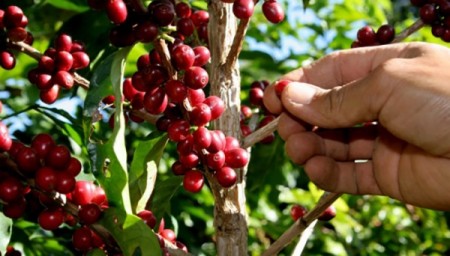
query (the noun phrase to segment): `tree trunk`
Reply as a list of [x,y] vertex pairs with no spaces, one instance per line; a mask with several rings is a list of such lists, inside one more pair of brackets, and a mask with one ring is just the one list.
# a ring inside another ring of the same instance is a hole
[[[231,135],[239,139],[241,135],[239,122],[240,108],[240,75],[238,62],[233,63],[233,65],[225,65],[236,31],[237,25],[237,21],[232,11],[232,4],[225,4],[219,0],[212,0],[209,4],[209,10],[210,16],[208,32],[209,38],[209,46],[211,53],[210,75],[211,95],[217,95],[223,100],[226,106],[226,110],[220,119],[214,122],[214,128],[222,130],[227,135]],[[222,188],[210,174],[208,177],[215,200],[214,223],[216,231],[216,241],[217,255],[221,256],[224,255],[232,256],[247,255],[247,221],[245,187],[245,169],[237,170],[238,181],[236,185],[231,188],[227,189]]]

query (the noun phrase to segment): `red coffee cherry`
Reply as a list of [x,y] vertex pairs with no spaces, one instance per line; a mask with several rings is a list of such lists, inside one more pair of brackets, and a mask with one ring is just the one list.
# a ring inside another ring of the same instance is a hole
[[195,26],[191,19],[189,18],[180,18],[177,22],[176,27],[177,25],[177,32],[186,37],[187,37],[191,36],[194,32],[195,30]]
[[220,150],[215,153],[210,153],[206,156],[206,160],[207,166],[213,170],[218,170],[224,166],[225,162],[225,154],[224,152]]
[[187,96],[187,88],[181,81],[177,80],[173,80],[171,79],[166,82],[165,86],[166,92],[171,102],[181,104]]
[[47,165],[52,167],[56,169],[63,169],[67,167],[71,158],[71,155],[69,150],[66,146],[62,145],[57,145],[53,147],[52,147],[48,153],[46,157],[45,162]]
[[377,40],[375,32],[370,26],[365,26],[361,28],[360,28],[357,33],[357,39],[362,45],[363,46],[368,46],[373,45],[377,43]]
[[184,120],[176,120],[169,125],[168,130],[167,129],[169,139],[173,141],[178,142],[186,139],[187,137],[190,133],[190,123]]
[[181,44],[172,50],[171,54],[172,60],[173,61],[176,68],[180,70],[186,70],[193,66],[195,58],[195,54],[193,50],[189,45]]
[[29,147],[24,147],[17,153],[16,162],[20,170],[26,174],[32,174],[40,167],[40,163],[39,158],[33,149]]
[[306,208],[300,205],[296,204],[291,207],[290,214],[293,220],[296,221],[298,219],[303,217],[307,212]]
[[81,252],[86,252],[92,249],[93,245],[92,242],[92,231],[87,227],[82,227],[80,228],[75,230],[72,236],[72,242],[75,249]]
[[66,34],[61,34],[56,38],[54,42],[54,46],[57,51],[62,51],[71,52],[72,48],[72,37]]
[[141,218],[144,222],[146,224],[152,229],[156,226],[156,218],[152,212],[153,211],[147,210],[143,210],[138,213],[137,212],[137,216]]
[[49,167],[45,166],[37,170],[37,171],[35,175],[35,182],[37,187],[42,190],[46,192],[50,192],[54,190],[55,187],[57,174],[55,170]]
[[57,208],[58,209],[47,209],[43,211],[39,214],[38,221],[39,224],[43,229],[48,230],[54,230],[58,228],[64,221],[64,213],[61,209]]
[[183,175],[190,169],[185,168],[185,166],[178,160],[172,164],[171,169],[172,173],[177,176]]
[[55,57],[55,65],[58,70],[68,71],[72,69],[73,64],[74,60],[72,55],[70,52],[64,51],[58,51]]
[[60,87],[57,85],[55,84],[51,86],[51,88],[45,90],[41,90],[40,93],[40,98],[43,102],[47,104],[51,104],[55,102],[56,101],[58,97],[60,92]]
[[215,176],[216,177],[219,184],[223,187],[228,188],[236,184],[237,179],[237,175],[235,170],[229,167],[226,166],[221,168],[216,171]]
[[108,17],[113,23],[118,24],[124,23],[128,15],[128,12],[125,4],[123,0],[108,0],[106,6],[106,10]]
[[54,85],[51,74],[41,73],[37,75],[37,78],[36,85],[41,91],[50,90]]
[[152,1],[152,2],[149,6],[149,10],[152,15],[153,13],[154,19],[160,26],[165,26],[170,25],[173,21],[176,15],[175,11],[174,6],[171,2],[167,1]]
[[163,89],[164,88],[158,87],[157,88],[150,91],[147,91],[144,96],[144,100],[143,102],[145,110],[151,114],[157,115],[163,113],[167,107],[168,103],[168,99],[167,95]]
[[278,97],[281,97],[282,92],[284,89],[291,81],[286,79],[282,79],[275,82],[274,85],[275,92]]
[[253,0],[235,0],[233,4],[233,12],[235,16],[239,19],[247,19],[251,17],[254,11],[254,4]]
[[208,48],[204,46],[197,46],[193,48],[193,50],[195,54],[194,66],[203,66],[207,64],[209,62],[210,58],[210,52]]
[[213,95],[206,98],[203,103],[207,105],[208,105],[211,110],[211,120],[215,120],[219,118],[225,110],[225,105],[222,99],[217,96]]
[[20,27],[13,27],[15,28],[10,28],[7,32],[7,36],[10,41],[15,42],[21,42],[27,39],[28,33],[24,28]]
[[71,173],[61,172],[57,172],[56,176],[55,189],[58,192],[62,194],[66,194],[71,192],[74,190],[76,183],[75,177],[70,174]]
[[188,88],[187,92],[188,94],[188,99],[191,105],[194,106],[204,102],[205,98],[205,93],[202,89],[198,89],[196,90]]
[[184,75],[184,82],[186,85],[188,87],[195,90],[204,88],[208,83],[209,81],[209,77],[207,71],[200,67],[194,66],[188,69],[187,69]]
[[255,106],[262,106],[263,104],[264,91],[262,89],[258,88],[251,88],[249,92],[249,99],[251,104]]
[[211,143],[209,147],[207,149],[209,153],[215,153],[221,150],[224,150],[226,141],[225,138],[225,136],[222,131],[218,130],[215,130],[211,131]]
[[175,9],[177,17],[182,18],[188,18],[190,17],[192,12],[191,8],[189,4],[184,2],[180,2],[175,5]]
[[245,166],[248,163],[249,159],[249,154],[247,150],[240,148],[236,148],[238,149],[233,149],[226,152],[225,153],[226,165],[233,168],[241,168]]
[[154,23],[150,21],[146,21],[138,24],[134,31],[135,38],[139,41],[145,43],[149,43],[156,39],[159,33],[158,26]]
[[204,177],[202,173],[198,170],[190,170],[189,172],[188,170],[184,176],[183,182],[183,186],[185,190],[190,192],[195,193],[199,192],[202,188],[204,184]]
[[24,187],[22,183],[17,178],[10,176],[9,176],[0,181],[0,199],[5,202],[13,202],[23,196]]
[[3,214],[7,217],[14,219],[16,219],[21,218],[24,214],[27,208],[27,202],[25,198],[23,197],[19,197],[19,198],[7,204],[3,205]]
[[31,146],[31,148],[35,150],[36,155],[42,159],[46,159],[45,158],[50,151],[55,145],[55,143],[53,139],[49,134],[42,133],[37,135],[32,139]]
[[101,209],[98,205],[94,203],[89,203],[91,204],[86,204],[81,206],[78,212],[78,216],[80,220],[80,222],[85,224],[86,225],[90,225],[98,221],[102,213]]
[[207,105],[202,103],[193,107],[191,112],[189,112],[189,117],[190,123],[196,126],[203,126],[207,124],[211,119],[212,115],[210,107]]
[[234,137],[230,136],[226,136],[225,139],[225,146],[224,151],[226,152],[230,150],[240,148],[239,140]]
[[332,205],[331,205],[321,213],[321,214],[318,218],[318,220],[324,221],[328,221],[332,219],[336,216],[336,208]]
[[376,37],[378,42],[381,44],[386,44],[391,43],[395,36],[395,30],[393,26],[387,24],[380,26],[376,33]]
[[193,13],[192,12],[191,18],[194,24],[197,28],[208,23],[209,21],[209,13],[206,11],[202,10],[198,10]]
[[275,24],[280,23],[283,19],[284,21],[284,11],[281,5],[275,0],[267,0],[263,3],[262,8],[262,10],[264,15],[268,21]]
[[77,52],[71,52],[73,59],[72,69],[76,70],[85,68],[89,66],[90,61],[89,57],[85,52],[81,51],[77,51]]
[[200,160],[198,155],[196,153],[192,152],[185,155],[181,155],[179,156],[179,160],[183,165],[186,169],[191,169],[195,167],[199,164]]
[[58,85],[63,88],[67,89],[71,89],[73,87],[74,83],[74,79],[72,74],[66,71],[62,70],[59,70],[54,76],[54,83]]
[[14,57],[13,53],[8,50],[2,50],[4,51],[0,51],[0,65],[3,69],[8,70],[10,70],[14,68],[16,63],[15,57]]
[[200,148],[206,148],[210,146],[212,138],[210,131],[207,128],[203,127],[198,127],[196,131],[194,132],[193,133],[193,139],[195,144]]
[[75,185],[75,187],[71,194],[73,203],[77,204],[78,205],[83,205],[88,204],[93,202],[93,199],[97,192],[96,191],[96,185],[89,181],[77,181]]
[[7,28],[20,27],[22,24],[22,22],[24,14],[21,8],[20,7],[11,5],[6,8],[5,11],[3,19],[3,23]]
[[162,237],[172,243],[175,243],[176,241],[176,235],[173,230],[169,229],[165,229],[161,231],[160,234]]
[[64,170],[64,172],[69,174],[74,177],[75,177],[81,172],[82,166],[81,162],[76,158],[72,157],[71,158],[67,166]]
[[436,6],[432,4],[426,4],[419,8],[419,15],[423,22],[427,24],[432,24],[438,18],[438,14],[436,8]]

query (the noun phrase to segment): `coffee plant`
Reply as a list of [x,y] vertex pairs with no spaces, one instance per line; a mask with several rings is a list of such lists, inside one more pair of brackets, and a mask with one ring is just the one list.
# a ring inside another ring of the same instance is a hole
[[266,88],[273,83],[278,96],[290,81],[279,78],[286,73],[336,50],[380,45],[405,41],[425,41],[447,45],[450,40],[450,0],[361,1],[355,0],[330,1],[242,0],[46,0],[5,0],[0,4],[0,255],[298,255],[302,253],[325,255],[391,255],[402,254],[444,255],[450,252],[450,233],[447,229],[450,218],[449,214],[402,204],[385,197],[353,196],[323,192],[309,182],[301,167],[293,164],[286,157],[282,140],[276,134],[277,116],[267,110],[262,101]]

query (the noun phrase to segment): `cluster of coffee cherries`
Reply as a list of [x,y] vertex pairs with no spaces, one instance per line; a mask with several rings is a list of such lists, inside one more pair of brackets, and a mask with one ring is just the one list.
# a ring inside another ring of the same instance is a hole
[[[281,22],[284,18],[285,14],[280,3],[275,0],[265,0],[262,6],[262,10],[263,14],[267,20],[271,22],[276,24]],[[229,3],[233,3],[233,12],[235,16],[239,19],[249,19],[253,15],[255,6],[255,2],[252,0],[222,0],[222,2]]]
[[31,83],[35,85],[40,91],[40,99],[44,102],[48,104],[55,102],[59,95],[61,88],[66,89],[71,89],[74,84],[74,71],[88,67],[90,61],[88,56],[85,52],[85,48],[82,42],[72,40],[71,36],[64,34],[60,34],[54,41],[54,47],[48,48],[39,60],[37,67],[29,71],[28,76]]
[[177,37],[189,37],[196,31],[199,38],[205,42],[207,41],[207,23],[209,19],[209,15],[207,11],[199,10],[193,11],[187,3],[182,2],[175,4],[171,1],[167,0],[155,0],[150,2],[146,9],[143,9],[139,6],[135,6],[132,1],[128,2],[121,0],[88,0],[90,7],[97,10],[105,10],[109,18],[115,25],[110,32],[110,40],[112,44],[118,47],[129,46],[137,42],[148,43],[156,39],[162,32],[163,36],[173,32],[176,26],[176,31]]
[[31,45],[33,41],[33,37],[25,28],[28,23],[28,19],[24,14],[21,8],[14,6],[9,6],[5,9],[0,9],[0,66],[6,70],[10,70],[14,68],[16,63],[16,60],[13,52],[7,49],[8,42],[24,42]]
[[379,45],[388,44],[392,42],[395,36],[395,30],[393,26],[388,24],[386,24],[379,27],[376,32],[371,26],[365,26],[361,28],[357,32],[357,39],[352,43],[351,48],[354,48],[368,46],[374,46]]
[[[89,181],[76,181],[75,177],[81,172],[82,166],[79,160],[72,156],[68,148],[61,144],[57,144],[50,135],[42,133],[35,136],[29,146],[17,141],[13,141],[11,147],[5,152],[0,155],[1,168],[0,173],[0,203],[3,214],[9,218],[16,219],[25,216],[27,212],[37,213],[37,222],[43,230],[56,230],[64,223],[73,226],[79,223],[85,227],[94,223],[100,218],[102,211],[108,204],[105,193],[102,188]],[[94,248],[103,248],[104,244],[95,232],[90,229],[89,247],[84,239],[80,237],[80,231],[75,231],[73,235],[73,245],[76,250],[83,251]]]
[[411,0],[411,3],[415,6],[419,8],[419,15],[421,20],[432,28],[432,34],[436,37],[441,39],[446,42],[450,42],[450,1],[444,0],[431,1],[427,0]]
[[[295,221],[296,221],[301,218],[307,213],[307,209],[303,206],[298,204],[293,204],[290,210],[290,212],[291,218]],[[328,207],[319,215],[318,220],[323,221],[329,221],[335,217],[336,215],[336,208],[332,205]]]

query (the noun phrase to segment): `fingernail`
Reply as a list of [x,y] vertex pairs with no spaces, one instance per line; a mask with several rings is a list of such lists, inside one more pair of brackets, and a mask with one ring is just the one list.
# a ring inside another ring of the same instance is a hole
[[315,86],[309,84],[297,82],[291,82],[286,89],[285,97],[291,102],[295,104],[310,104],[316,94],[317,90],[316,90]]

